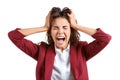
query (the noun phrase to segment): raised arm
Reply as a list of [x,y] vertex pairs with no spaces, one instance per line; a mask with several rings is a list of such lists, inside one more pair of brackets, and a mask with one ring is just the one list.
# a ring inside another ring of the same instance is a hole
[[86,60],[88,60],[97,54],[103,49],[104,49],[109,42],[110,42],[111,38],[112,37],[108,34],[102,31],[100,28],[96,29],[86,27],[78,25],[76,22],[75,17],[73,13],[69,14],[68,14],[70,18],[71,26],[72,27],[75,29],[85,33],[89,35],[95,39],[95,40],[89,43],[84,43],[84,47],[82,49],[84,54],[86,58]]
[[41,32],[47,31],[49,27],[49,13],[46,17],[46,21],[44,26],[42,27],[28,28],[22,29],[18,29],[18,28],[9,32],[8,35],[10,39],[17,47],[30,56],[36,60],[38,59],[38,56],[39,52],[38,54],[39,49],[39,45],[37,45],[37,44],[32,42],[32,41],[25,39],[24,37],[29,35],[32,34],[36,33]]

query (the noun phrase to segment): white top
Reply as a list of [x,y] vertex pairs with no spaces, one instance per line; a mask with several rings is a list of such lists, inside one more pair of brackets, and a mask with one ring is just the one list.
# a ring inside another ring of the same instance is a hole
[[70,67],[70,55],[69,57],[70,49],[70,43],[67,48],[64,50],[63,51],[63,52],[55,46],[55,50],[56,54],[54,62],[54,65],[52,73],[51,80],[74,80]]

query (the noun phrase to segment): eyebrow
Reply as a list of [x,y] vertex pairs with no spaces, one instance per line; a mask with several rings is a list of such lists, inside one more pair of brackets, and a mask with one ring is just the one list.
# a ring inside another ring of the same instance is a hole
[[54,28],[59,27],[57,26],[51,26]]
[[64,25],[63,27],[68,27],[68,25]]
[[[68,25],[64,25],[61,27],[68,27]],[[54,27],[60,27],[58,26],[51,26]]]

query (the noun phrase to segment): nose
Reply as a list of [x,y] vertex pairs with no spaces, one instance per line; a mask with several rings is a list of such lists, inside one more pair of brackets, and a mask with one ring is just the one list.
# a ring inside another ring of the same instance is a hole
[[63,29],[59,29],[58,32],[60,34],[64,33],[63,32]]

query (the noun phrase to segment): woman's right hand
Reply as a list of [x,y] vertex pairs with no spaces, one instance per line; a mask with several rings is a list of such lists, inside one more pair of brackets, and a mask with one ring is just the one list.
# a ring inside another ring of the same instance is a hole
[[50,10],[48,14],[46,17],[46,19],[44,27],[48,29],[47,30],[49,29],[50,25],[49,21],[50,19]]

